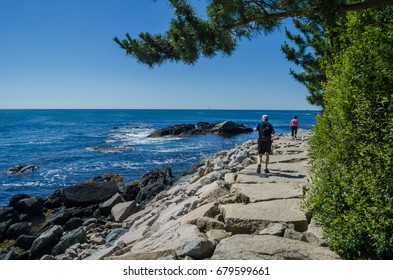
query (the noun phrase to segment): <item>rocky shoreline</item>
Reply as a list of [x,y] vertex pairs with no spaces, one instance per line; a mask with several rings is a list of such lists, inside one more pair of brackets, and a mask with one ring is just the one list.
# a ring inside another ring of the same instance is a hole
[[122,176],[107,176],[97,177],[81,185],[66,188],[62,191],[58,190],[45,199],[34,196],[16,195],[11,199],[9,207],[0,208],[0,259],[56,259],[60,260],[83,259],[279,259],[340,259],[338,255],[328,248],[320,227],[299,207],[307,179],[307,141],[309,136],[307,131],[300,131],[298,140],[293,140],[287,135],[275,135],[269,174],[256,174],[256,141],[248,141],[228,151],[222,151],[200,161],[178,178],[173,178],[170,169],[164,168],[150,172],[137,181],[124,187]]

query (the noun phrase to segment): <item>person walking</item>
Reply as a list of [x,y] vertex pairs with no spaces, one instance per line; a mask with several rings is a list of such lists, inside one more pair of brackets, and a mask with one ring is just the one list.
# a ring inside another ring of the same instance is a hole
[[266,173],[270,173],[269,168],[268,170],[269,158],[269,154],[271,153],[272,141],[272,135],[276,134],[275,133],[275,129],[274,131],[273,125],[268,122],[268,115],[263,115],[262,118],[262,122],[257,125],[254,129],[255,132],[258,132],[259,135],[258,140],[258,161],[257,174],[261,173],[261,165],[263,161],[263,155],[265,155],[265,167],[264,172]]
[[297,139],[297,132],[299,125],[299,124],[296,114],[291,121],[290,123],[291,133],[292,139]]

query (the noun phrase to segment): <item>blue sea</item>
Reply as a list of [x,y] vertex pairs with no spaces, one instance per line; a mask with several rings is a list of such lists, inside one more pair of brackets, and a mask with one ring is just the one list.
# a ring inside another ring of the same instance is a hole
[[[122,175],[130,182],[138,179],[148,172],[160,167],[170,167],[174,176],[179,175],[199,160],[218,151],[230,149],[246,141],[257,137],[256,133],[243,134],[233,136],[213,135],[186,137],[147,138],[147,135],[156,129],[176,124],[187,123],[195,124],[202,121],[213,123],[229,120],[254,128],[260,120],[262,114],[267,114],[277,133],[289,133],[289,123],[293,116],[297,114],[301,128],[311,129],[315,123],[315,115],[320,111],[272,111],[250,110],[0,110],[0,206],[5,206],[13,195],[19,193],[33,194],[45,197],[57,189],[77,184],[94,177],[110,173]],[[20,175],[8,175],[3,171],[16,164],[40,166],[38,170],[30,174]]]

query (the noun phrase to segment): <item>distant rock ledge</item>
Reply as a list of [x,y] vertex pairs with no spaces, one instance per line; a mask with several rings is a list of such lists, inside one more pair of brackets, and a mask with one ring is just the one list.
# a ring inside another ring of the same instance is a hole
[[177,136],[190,136],[212,134],[234,134],[249,133],[253,131],[251,128],[247,128],[245,125],[236,123],[232,121],[223,121],[225,122],[215,123],[211,124],[207,122],[200,122],[195,125],[191,124],[180,124],[159,129],[147,136],[149,137]]

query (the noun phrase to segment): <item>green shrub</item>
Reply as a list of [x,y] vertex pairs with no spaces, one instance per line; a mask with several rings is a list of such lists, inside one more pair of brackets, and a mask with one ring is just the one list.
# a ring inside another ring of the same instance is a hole
[[348,14],[346,21],[340,28],[339,40],[335,44],[339,50],[327,68],[327,79],[324,98],[325,110],[318,118],[315,133],[310,142],[311,175],[313,182],[305,201],[305,206],[322,224],[331,247],[343,257],[349,259],[393,259],[393,121],[393,11],[390,7],[382,10]]

